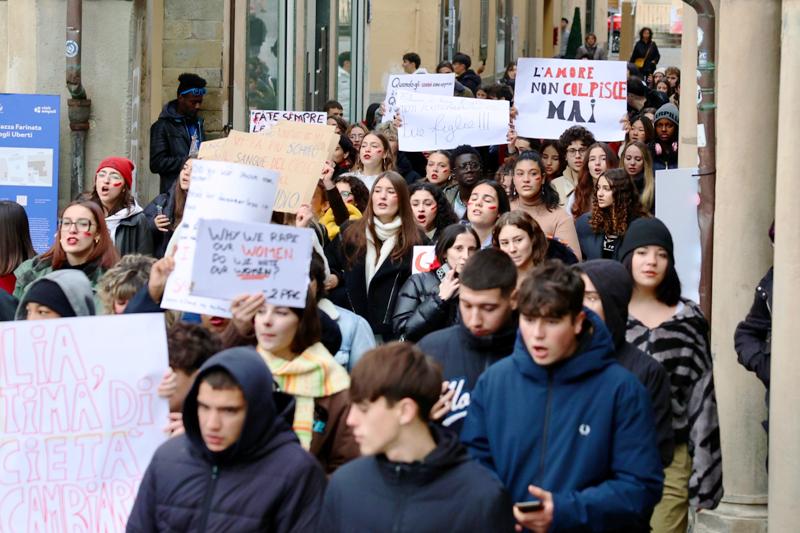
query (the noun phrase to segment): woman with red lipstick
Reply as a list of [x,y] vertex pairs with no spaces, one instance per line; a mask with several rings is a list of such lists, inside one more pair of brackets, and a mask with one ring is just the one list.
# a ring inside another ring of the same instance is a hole
[[540,157],[546,182],[549,183],[562,174],[565,163],[565,159],[562,148],[557,140],[547,140],[542,143],[540,153]]
[[492,246],[492,232],[495,224],[499,217],[510,210],[509,200],[502,185],[492,180],[482,180],[475,185],[469,198],[467,206],[467,220],[478,236],[481,250]]
[[408,188],[403,177],[396,172],[389,171],[379,174],[370,193],[370,200],[362,218],[356,221],[346,221],[339,235],[328,248],[328,257],[332,275],[336,276],[338,288],[331,292],[331,300],[367,319],[378,341],[388,340],[393,337],[392,318],[398,292],[411,273],[411,265],[414,245],[425,244],[426,239],[418,227],[411,209]]
[[452,170],[450,162],[450,152],[442,150],[438,150],[428,154],[426,166],[426,170],[425,181],[437,186],[445,192],[458,187],[452,180]]
[[121,255],[136,253],[148,255],[152,255],[154,251],[153,240],[149,224],[143,209],[139,206],[132,194],[133,175],[134,165],[130,160],[120,157],[108,157],[98,165],[95,175],[94,189],[90,198],[101,206],[105,214],[106,224],[113,243]]
[[538,154],[532,150],[521,154],[514,165],[512,188],[515,198],[511,204],[512,209],[524,211],[533,218],[548,237],[553,237],[570,248],[573,254],[580,260],[580,248],[575,228],[574,221],[565,210],[559,207],[559,197],[553,185],[544,181],[543,166]]
[[432,243],[436,242],[441,231],[449,225],[458,223],[458,218],[443,193],[438,187],[426,182],[416,182],[409,187],[411,208],[415,219],[418,225]]
[[280,391],[292,395],[296,401],[292,423],[292,427],[302,446],[318,459],[325,471],[330,474],[339,466],[360,455],[351,431],[345,422],[350,406],[348,391],[350,381],[346,370],[336,362],[334,358],[321,342],[321,328],[316,300],[309,290],[305,308],[298,308],[277,306],[264,302],[256,312],[253,323],[257,340],[257,350],[267,364]]
[[646,144],[639,141],[634,141],[627,145],[623,151],[622,166],[626,173],[632,179],[641,200],[642,207],[646,212],[655,213],[655,183],[652,159]]
[[633,279],[634,289],[630,303],[626,340],[661,363],[670,376],[675,449],[672,462],[665,470],[664,491],[661,501],[654,510],[650,525],[654,531],[686,531],[689,506],[699,509],[714,509],[722,498],[722,467],[719,425],[713,375],[713,364],[709,342],[709,325],[696,302],[681,297],[681,285],[675,266],[672,237],[666,226],[657,218],[641,218],[631,223],[620,250],[621,260]]
[[[101,208],[94,201],[76,201],[69,204],[62,213],[59,223],[59,232],[56,240],[48,251],[25,261],[15,270],[16,282],[14,296],[19,299],[31,283],[52,271],[66,268],[81,270],[89,279],[94,289],[103,273],[120,259],[109,234]],[[99,299],[96,303],[97,309],[102,309]]]
[[376,181],[379,174],[386,171],[395,169],[395,165],[390,144],[387,138],[383,135],[379,133],[371,132],[364,137],[360,144],[359,155],[352,172],[348,173],[360,179],[368,189],[372,189],[372,187]]
[[8,201],[0,201],[0,259],[0,288],[9,294],[13,294],[16,283],[14,272],[21,263],[29,259],[35,255],[30,236],[28,217],[23,207],[16,202]]
[[576,222],[576,226],[582,254],[584,260],[601,259],[619,259],[617,252],[629,226],[634,220],[644,215],[635,186],[624,169],[610,169],[598,179],[591,212],[581,215]]
[[595,192],[598,179],[606,170],[619,167],[619,160],[615,152],[605,143],[599,142],[590,146],[587,152],[587,160],[580,173],[574,195],[574,200],[571,211],[572,215],[576,219],[581,215],[591,210],[592,202],[592,198]]
[[401,288],[393,318],[395,333],[401,339],[412,342],[417,342],[429,333],[458,324],[458,306],[459,276],[468,259],[479,249],[479,239],[473,228],[458,223],[445,227],[435,249],[436,262],[439,266],[433,270],[412,275]]
[[501,216],[498,220],[493,231],[493,246],[505,252],[513,261],[517,269],[517,288],[519,288],[527,275],[536,266],[543,262],[547,256],[548,246],[547,238],[537,222],[524,211],[512,211]]

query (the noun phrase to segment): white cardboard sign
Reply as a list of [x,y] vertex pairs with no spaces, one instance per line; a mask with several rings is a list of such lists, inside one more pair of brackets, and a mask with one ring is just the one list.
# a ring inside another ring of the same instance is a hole
[[309,283],[309,272],[312,250],[313,230],[282,225],[202,219],[198,226],[196,252],[193,263],[192,287],[191,291],[193,295],[231,300],[238,294],[263,292],[267,301],[274,305],[304,308],[306,304],[306,296]]
[[532,138],[557,139],[570,126],[583,126],[592,132],[597,140],[611,142],[625,139],[620,120],[627,112],[627,76],[626,63],[622,61],[588,61],[536,58],[519,58],[515,90],[515,105],[518,111],[515,127],[519,135]]
[[397,93],[401,91],[414,92],[422,94],[426,94],[446,96],[453,96],[455,81],[455,74],[449,73],[447,74],[414,74],[390,75],[387,82],[386,95],[384,102],[385,110],[385,114],[383,115],[382,122],[388,122],[393,120],[398,109],[397,104]]
[[285,120],[295,122],[321,124],[327,124],[327,113],[323,112],[307,111],[257,110],[250,110],[249,133],[256,133],[269,131],[270,128],[280,120]]
[[167,402],[158,397],[157,389],[168,361],[164,315],[156,313],[8,322],[0,323],[0,389],[2,393],[0,429],[0,531],[83,532],[123,532],[141,480],[155,450],[166,438],[163,432],[168,412]]

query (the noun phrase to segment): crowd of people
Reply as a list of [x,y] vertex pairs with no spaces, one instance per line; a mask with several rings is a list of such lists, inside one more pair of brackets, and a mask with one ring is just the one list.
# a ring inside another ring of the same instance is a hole
[[[271,222],[313,228],[315,239],[305,308],[276,307],[260,294],[231,295],[231,319],[160,309],[191,182],[192,166],[205,135],[198,113],[206,81],[193,74],[181,75],[176,99],[168,103],[152,130],[150,169],[161,176],[162,193],[142,209],[132,194],[133,162],[121,157],[104,158],[95,172],[94,187],[60,212],[56,239],[49,251],[34,255],[24,209],[13,202],[0,202],[3,274],[0,278],[0,314],[3,320],[28,320],[108,314],[165,312],[170,359],[158,392],[170,402],[169,438],[156,452],[144,476],[128,524],[128,531],[584,531],[686,531],[690,511],[714,508],[722,497],[721,453],[708,324],[696,303],[682,296],[671,233],[655,215],[654,170],[676,165],[678,120],[678,80],[630,67],[625,142],[599,143],[585,127],[571,126],[557,139],[522,139],[511,125],[507,144],[417,153],[399,152],[397,127],[402,120],[380,124],[381,106],[373,106],[364,120],[347,123],[337,101],[324,105],[340,139],[311,200],[294,215],[275,213]],[[769,289],[765,277],[750,315],[737,333],[744,363],[769,384]],[[480,95],[481,81],[466,54],[436,68],[457,73],[455,93]],[[436,256],[428,272],[410,273],[415,245],[433,244]],[[512,64],[499,84],[485,89],[486,98],[513,98],[515,69]],[[422,71],[418,54],[403,57],[407,72]]]

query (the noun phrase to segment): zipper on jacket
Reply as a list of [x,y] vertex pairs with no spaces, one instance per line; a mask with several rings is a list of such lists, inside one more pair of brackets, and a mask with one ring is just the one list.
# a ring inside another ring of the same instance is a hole
[[538,486],[541,486],[544,481],[544,474],[547,446],[547,441],[551,408],[552,394],[552,371],[548,369],[547,392],[545,414],[542,437],[542,448],[540,458],[539,471],[536,477],[538,481]]
[[219,470],[217,465],[213,465],[211,471],[211,478],[203,502],[201,519],[198,530],[202,533],[206,531],[208,519],[210,512],[210,507],[214,491],[219,475]]
[[397,281],[401,272],[398,272],[395,277],[389,299],[388,304],[384,318],[382,324],[386,324],[389,319],[389,315],[393,310],[393,303],[396,290]]

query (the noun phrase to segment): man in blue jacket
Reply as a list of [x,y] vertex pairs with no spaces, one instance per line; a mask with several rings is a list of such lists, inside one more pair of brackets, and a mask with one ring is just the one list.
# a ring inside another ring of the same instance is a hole
[[533,499],[541,501],[539,508],[526,513],[516,504],[513,512],[519,524],[535,532],[556,531],[649,531],[649,517],[662,492],[663,477],[649,395],[636,378],[616,362],[611,334],[596,314],[582,308],[584,285],[579,275],[560,262],[551,261],[537,267],[521,286],[518,297],[520,331],[513,354],[489,368],[477,382],[461,437],[474,457],[497,473],[516,503]]

